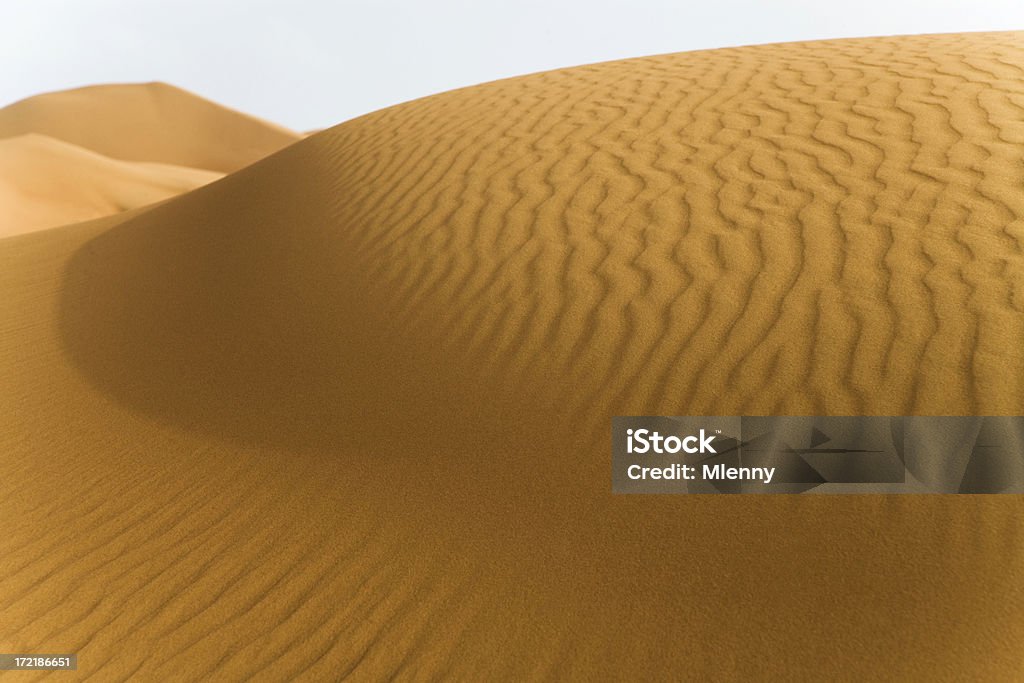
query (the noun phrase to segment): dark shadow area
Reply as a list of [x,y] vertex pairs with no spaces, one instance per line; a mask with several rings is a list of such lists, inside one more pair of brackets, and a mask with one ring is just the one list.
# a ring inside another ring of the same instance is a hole
[[516,440],[517,410],[532,411],[528,400],[511,400],[477,374],[473,363],[448,352],[432,332],[398,327],[388,313],[396,304],[354,250],[349,224],[323,224],[312,207],[327,207],[335,197],[306,174],[291,176],[286,187],[271,186],[264,175],[245,171],[224,182],[134,218],[91,240],[72,257],[65,273],[60,320],[63,347],[90,381],[121,404],[180,428],[252,445],[260,444],[297,451],[388,447],[389,452],[432,444],[446,448],[462,437],[467,448],[490,432],[497,438]]

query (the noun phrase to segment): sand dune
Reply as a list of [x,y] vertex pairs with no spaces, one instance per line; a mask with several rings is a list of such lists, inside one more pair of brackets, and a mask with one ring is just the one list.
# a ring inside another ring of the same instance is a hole
[[392,107],[319,133],[220,181],[143,212],[0,240],[0,515],[9,525],[0,539],[0,651],[78,652],[80,671],[104,680],[493,679],[660,680],[666,679],[1011,680],[1024,676],[1024,538],[1021,497],[863,496],[613,496],[610,491],[610,418],[627,414],[1009,415],[1024,412],[1024,211],[1023,34],[1000,33],[814,42],[676,54],[554,71],[459,90]]
[[83,221],[162,201],[222,177],[222,173],[165,164],[119,161],[43,135],[30,134],[0,140],[0,236],[4,236]]
[[178,88],[160,83],[98,86],[35,96],[0,109],[0,237],[91,219],[162,200],[190,190],[247,165],[301,139],[301,135],[216,104]]
[[92,86],[31,97],[0,109],[0,138],[39,133],[121,160],[155,162],[226,172],[235,171],[300,139],[303,135],[224,107],[191,93],[167,84],[157,83]]

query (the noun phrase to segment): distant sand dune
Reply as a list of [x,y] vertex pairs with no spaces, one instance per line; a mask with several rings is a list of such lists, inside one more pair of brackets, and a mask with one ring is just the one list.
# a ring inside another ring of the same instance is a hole
[[627,414],[1021,414],[1024,410],[1024,126],[1024,35],[999,33],[813,42],[675,54],[553,71],[450,92],[383,110],[319,133],[224,179],[142,212],[0,240],[0,518],[10,520],[0,540],[0,651],[78,652],[80,672],[105,680],[493,679],[658,680],[670,679],[1009,680],[1024,678],[1024,501],[1020,497],[858,496],[756,497],[612,496],[609,467],[610,417]]
[[0,237],[96,218],[179,195],[245,166],[299,140],[304,136],[221,106],[162,82],[89,87],[35,96],[0,109]]
[[0,140],[0,236],[4,236],[83,221],[162,201],[222,177],[222,173],[165,164],[119,161],[43,135],[31,134]]
[[116,159],[165,163],[230,173],[300,139],[303,135],[224,107],[171,85],[158,83],[93,86],[35,96],[0,109],[0,138],[32,133],[39,133],[77,145]]

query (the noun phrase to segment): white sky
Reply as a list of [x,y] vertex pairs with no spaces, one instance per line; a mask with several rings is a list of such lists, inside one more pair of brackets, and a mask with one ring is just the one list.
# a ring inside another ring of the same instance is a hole
[[445,90],[518,74],[605,60],[687,50],[791,40],[913,33],[1024,29],[1024,0],[421,0],[0,0],[0,106],[40,92],[105,82],[165,80],[230,106],[302,130],[325,127],[382,107]]

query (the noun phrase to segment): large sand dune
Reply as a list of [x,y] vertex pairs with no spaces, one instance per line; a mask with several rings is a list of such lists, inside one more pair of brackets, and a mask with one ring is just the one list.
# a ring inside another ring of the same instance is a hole
[[825,679],[1010,680],[1024,677],[1024,502],[1019,497],[927,496],[613,496],[610,492],[610,418],[622,414],[1020,414],[1024,409],[1024,127],[1024,42],[1006,33],[816,42],[686,53],[566,69],[454,91],[384,110],[319,133],[222,180],[147,210],[0,241],[0,517],[9,521],[0,542],[0,651],[78,652],[80,672],[104,680],[382,679]]

